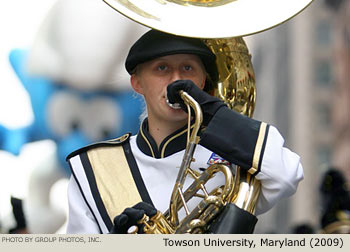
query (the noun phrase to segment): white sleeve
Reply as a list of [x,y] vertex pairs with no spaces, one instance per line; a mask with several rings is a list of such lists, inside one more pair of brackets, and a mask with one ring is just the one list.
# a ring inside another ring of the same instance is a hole
[[78,234],[96,234],[100,233],[99,228],[88,206],[83,197],[81,192],[75,179],[71,176],[68,186],[68,196],[69,212],[67,229],[67,233]]
[[304,175],[302,166],[300,162],[300,157],[283,146],[285,142],[283,138],[275,127],[270,126],[260,172],[255,177],[261,181],[261,192],[258,200],[256,212],[257,215],[264,213],[274,206],[280,199],[288,197],[295,193],[299,182],[303,179]]

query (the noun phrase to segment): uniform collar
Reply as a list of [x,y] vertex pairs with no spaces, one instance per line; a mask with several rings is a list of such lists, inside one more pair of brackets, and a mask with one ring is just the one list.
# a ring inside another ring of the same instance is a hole
[[177,130],[165,138],[160,145],[159,150],[155,141],[149,132],[148,119],[146,118],[141,125],[140,130],[137,136],[136,141],[139,148],[143,153],[149,156],[156,158],[163,158],[169,156],[186,148],[187,138],[187,125]]

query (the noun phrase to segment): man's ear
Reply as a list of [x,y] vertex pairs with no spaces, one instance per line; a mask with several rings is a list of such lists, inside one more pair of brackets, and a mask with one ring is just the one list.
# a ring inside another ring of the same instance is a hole
[[209,78],[207,77],[205,78],[204,78],[202,82],[201,82],[199,87],[201,87],[199,88],[203,90],[206,84],[206,78]]
[[206,79],[204,79],[201,84],[200,88],[203,90],[205,86],[206,82]]
[[139,94],[143,95],[143,89],[141,84],[140,81],[139,77],[135,74],[132,74],[130,78],[131,85],[134,91],[138,93]]

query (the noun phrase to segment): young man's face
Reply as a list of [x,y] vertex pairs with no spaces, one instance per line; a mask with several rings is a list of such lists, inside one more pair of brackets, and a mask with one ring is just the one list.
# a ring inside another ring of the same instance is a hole
[[169,84],[177,80],[191,80],[202,89],[204,88],[206,77],[206,72],[201,60],[198,56],[190,54],[176,54],[174,55],[170,55],[158,58],[139,65],[136,73],[131,76],[131,84],[135,91],[143,95],[147,104],[147,108],[149,119],[155,118],[158,120],[162,120],[174,122],[186,121],[187,115],[182,109],[172,109],[166,102],[166,91]]

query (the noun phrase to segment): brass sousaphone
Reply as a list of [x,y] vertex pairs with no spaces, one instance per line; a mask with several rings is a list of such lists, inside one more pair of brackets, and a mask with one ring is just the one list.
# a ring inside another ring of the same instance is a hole
[[[127,17],[145,26],[165,32],[182,36],[202,38],[217,57],[217,64],[219,75],[219,80],[213,94],[224,101],[230,108],[252,118],[256,99],[255,78],[250,55],[242,37],[270,29],[292,18],[308,6],[313,0],[103,0],[110,6]],[[260,182],[253,176],[257,169],[254,164],[247,172],[238,167],[233,171],[231,167],[221,164],[212,165],[201,174],[191,169],[190,167],[195,147],[199,140],[198,133],[202,118],[202,113],[199,105],[192,97],[182,91],[181,96],[188,107],[192,107],[195,112],[195,124],[188,142],[185,153],[171,198],[169,210],[165,214],[159,213],[150,219],[146,215],[142,222],[145,226],[144,232],[165,234],[178,233],[203,233],[211,230],[210,225],[215,226],[215,220],[224,207],[230,203],[250,215],[254,214],[258,196],[260,191]],[[205,183],[218,172],[223,172],[226,179],[226,184],[209,193],[205,190]],[[199,196],[203,198],[196,208],[190,211],[186,204],[191,198]],[[255,222],[252,228],[234,228],[229,232],[244,233],[253,232]],[[195,182],[183,192],[184,181],[187,176],[191,176]],[[178,213],[184,207],[187,216],[179,221]],[[202,190],[202,194],[197,193]],[[219,233],[224,231],[219,229]]]

